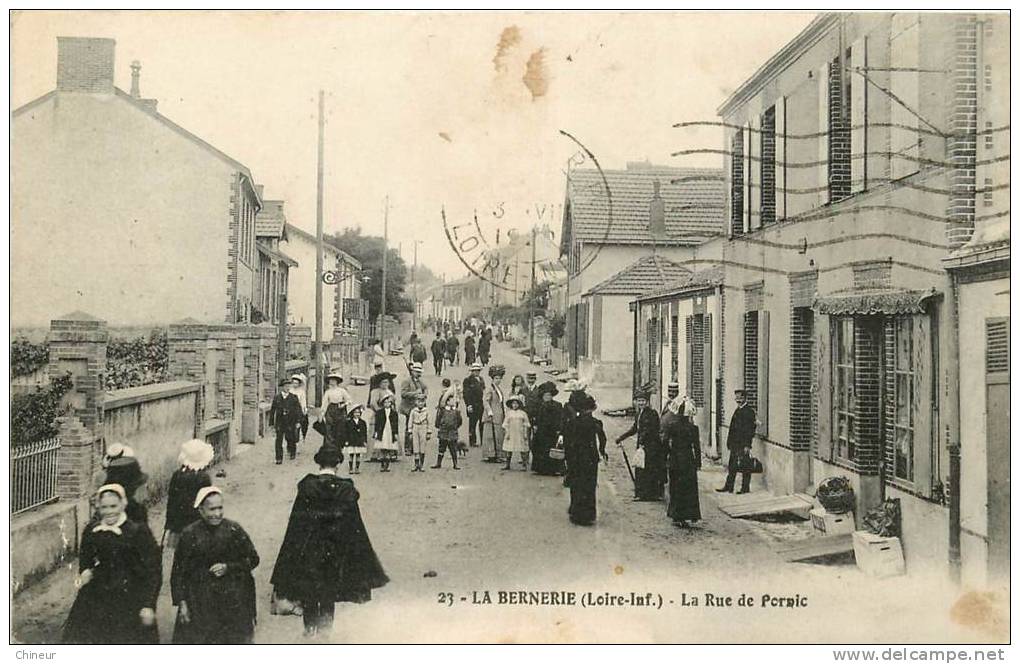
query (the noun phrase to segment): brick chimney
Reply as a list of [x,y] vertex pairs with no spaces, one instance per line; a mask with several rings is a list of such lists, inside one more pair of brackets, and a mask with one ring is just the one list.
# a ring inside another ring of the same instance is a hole
[[140,99],[140,78],[141,64],[137,59],[131,62],[131,88],[130,93],[133,98]]
[[114,94],[114,66],[115,40],[106,38],[58,37],[57,90],[63,92],[77,92]]

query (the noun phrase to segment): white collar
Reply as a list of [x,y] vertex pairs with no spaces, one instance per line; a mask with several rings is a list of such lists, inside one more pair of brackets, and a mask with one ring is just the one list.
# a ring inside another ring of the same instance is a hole
[[122,512],[114,524],[108,525],[102,522],[95,526],[92,531],[93,533],[105,531],[112,532],[118,536],[122,534],[121,526],[127,521],[126,513]]
[[335,469],[324,468],[320,468],[319,473],[321,475],[325,474],[328,475],[336,476],[336,473],[337,474]]

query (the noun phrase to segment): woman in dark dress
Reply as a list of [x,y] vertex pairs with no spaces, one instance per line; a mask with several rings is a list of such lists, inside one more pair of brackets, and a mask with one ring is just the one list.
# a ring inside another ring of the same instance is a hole
[[220,488],[210,486],[200,490],[193,504],[202,517],[184,529],[174,557],[171,578],[172,601],[179,608],[172,641],[176,644],[247,644],[252,642],[256,618],[255,584],[252,572],[259,564],[259,556],[245,530],[237,523],[223,517],[223,497]]
[[206,469],[214,460],[214,449],[202,439],[194,439],[182,444],[179,459],[181,466],[172,476],[168,489],[166,515],[163,537],[164,545],[168,548],[175,548],[181,533],[186,527],[200,518],[199,512],[193,505],[199,490],[212,485],[211,479]]
[[149,529],[146,503],[148,499],[147,490],[148,475],[142,472],[139,462],[135,457],[122,456],[110,462],[106,470],[104,484],[115,484],[121,486],[126,493],[127,499],[125,513],[130,520],[144,524]]
[[636,447],[643,451],[644,459],[643,467],[635,468],[635,501],[658,501],[662,499],[666,473],[666,453],[660,437],[660,423],[658,413],[648,406],[648,392],[643,390],[637,390],[634,397],[634,405],[636,413],[634,423],[631,428],[617,439],[618,444],[632,435],[637,435]]
[[469,366],[475,362],[476,356],[476,343],[472,332],[468,330],[464,343],[464,365]]
[[157,644],[159,640],[155,617],[156,602],[162,580],[162,573],[159,549],[147,524],[129,519],[126,514],[127,494],[121,485],[107,484],[98,490],[98,518],[87,525],[82,535],[79,553],[79,575],[75,583],[77,594],[63,628],[62,642],[76,644]]
[[669,501],[667,513],[675,525],[686,528],[689,521],[701,520],[697,471],[701,466],[701,453],[698,427],[693,424],[694,404],[683,397],[677,397],[668,406],[668,412],[674,415],[664,427],[662,431],[662,437],[669,459]]
[[535,389],[540,395],[540,401],[537,407],[531,447],[533,472],[540,475],[563,475],[564,465],[562,460],[550,458],[549,451],[556,445],[561,432],[561,427],[563,415],[563,406],[553,399],[558,392],[556,385],[552,381],[547,381]]
[[386,584],[388,579],[368,537],[358,504],[359,495],[352,480],[338,477],[336,471],[344,457],[332,447],[322,447],[314,459],[320,468],[318,474],[309,474],[300,481],[285,535],[271,579],[277,596],[302,602],[305,636],[312,636],[321,631],[328,631],[332,628],[335,602],[368,602],[371,598],[371,591]]
[[596,498],[598,467],[601,458],[606,458],[605,446],[607,441],[602,422],[591,416],[597,405],[591,396],[584,395],[579,404],[579,413],[565,439],[571,476],[569,485],[570,491],[570,505],[568,511],[570,521],[578,525],[592,525],[596,518]]

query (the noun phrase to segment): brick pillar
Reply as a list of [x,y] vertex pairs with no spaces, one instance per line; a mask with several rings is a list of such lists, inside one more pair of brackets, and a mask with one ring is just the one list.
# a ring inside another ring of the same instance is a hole
[[975,205],[978,93],[977,88],[978,80],[977,25],[975,15],[962,14],[955,17],[954,47],[951,62],[953,89],[951,112],[951,132],[947,144],[950,167],[950,194],[947,213],[946,238],[952,250],[968,242],[974,230]]
[[881,490],[879,472],[882,461],[881,401],[880,397],[881,361],[884,344],[884,327],[882,317],[877,316],[855,317],[855,373],[854,388],[856,399],[856,409],[854,427],[857,440],[856,465],[860,478],[860,492],[857,498],[857,514],[858,524],[864,514],[881,503]]
[[[829,133],[828,166],[829,200],[834,202],[850,196],[851,190],[851,101],[847,93],[847,78],[853,74],[847,73],[843,77],[839,77],[839,59],[829,63]],[[841,110],[845,107],[845,113]]]
[[197,383],[202,386],[196,408],[196,438],[203,438],[204,421],[215,413],[215,409],[209,407],[215,400],[215,388],[211,389],[206,377],[206,348],[208,336],[208,329],[204,324],[188,319],[169,326],[167,337],[168,341],[168,376],[173,380],[184,380]]
[[95,477],[99,471],[98,457],[104,450],[103,424],[104,382],[108,336],[106,323],[87,314],[77,312],[51,321],[49,337],[49,357],[48,372],[51,377],[70,374],[74,386],[63,398],[62,406],[70,408],[66,415],[58,419],[61,442],[57,463],[58,493],[61,498],[76,499],[91,493]]

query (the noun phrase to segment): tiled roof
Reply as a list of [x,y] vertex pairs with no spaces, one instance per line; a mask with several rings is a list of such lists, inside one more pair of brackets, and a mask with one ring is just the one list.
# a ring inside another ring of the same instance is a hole
[[262,209],[256,214],[256,237],[271,237],[279,239],[283,235],[286,222],[286,217],[283,211],[284,201],[280,200],[264,200]]
[[[561,250],[564,254],[572,241],[612,244],[655,244],[664,245],[699,244],[706,238],[724,233],[725,194],[722,169],[678,168],[640,165],[623,170],[576,169],[571,171],[568,180],[568,201],[572,227],[563,229]],[[660,185],[660,192],[665,205],[665,217],[668,239],[654,241],[649,232],[649,208],[656,180]],[[607,195],[602,176],[603,172],[611,195]],[[612,222],[609,216],[610,198],[612,205]]]
[[296,267],[299,265],[297,261],[278,250],[276,250],[260,242],[256,242],[256,246],[258,251],[269,257],[282,262],[291,267]]
[[646,292],[640,296],[637,300],[648,300],[671,296],[721,285],[725,276],[722,266],[713,266],[698,270],[660,288]]
[[616,274],[590,289],[585,295],[601,294],[606,295],[639,295],[654,289],[661,288],[669,284],[690,276],[690,271],[681,265],[670,260],[659,256],[645,256]]

